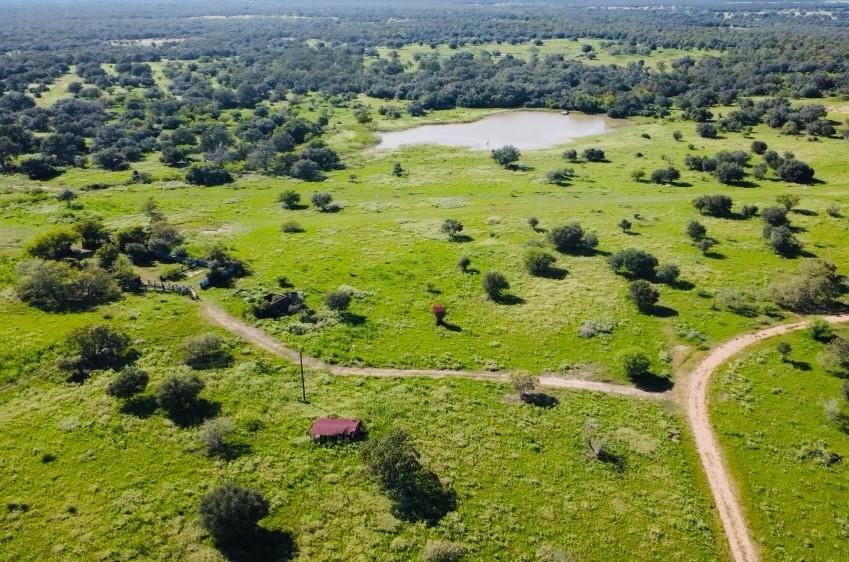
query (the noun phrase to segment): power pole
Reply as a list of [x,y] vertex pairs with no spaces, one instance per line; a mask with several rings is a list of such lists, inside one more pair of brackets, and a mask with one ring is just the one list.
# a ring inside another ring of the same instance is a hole
[[303,361],[303,355],[301,350],[299,350],[299,359],[301,379],[302,393],[302,400],[305,404],[307,401],[305,386],[305,379]]

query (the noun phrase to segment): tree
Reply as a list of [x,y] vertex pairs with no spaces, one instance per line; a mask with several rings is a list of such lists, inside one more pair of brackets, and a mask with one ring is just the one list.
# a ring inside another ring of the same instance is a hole
[[591,233],[586,233],[578,222],[572,222],[562,226],[553,228],[548,234],[548,238],[557,251],[563,253],[578,253],[590,251],[597,246],[598,242],[597,237]]
[[511,376],[511,385],[518,396],[523,399],[530,394],[534,392],[536,386],[539,382],[538,377],[536,377],[527,373],[513,373]]
[[336,311],[346,311],[350,305],[352,298],[351,290],[341,289],[337,289],[337,290],[329,292],[325,295],[324,301],[326,306],[331,310]]
[[278,195],[278,200],[284,208],[291,210],[295,209],[299,206],[301,199],[301,194],[294,190],[287,190]]
[[81,240],[81,246],[87,250],[96,250],[109,241],[109,233],[106,227],[99,219],[90,217],[82,220],[74,225],[74,229],[78,234]]
[[695,208],[699,210],[702,214],[721,218],[730,216],[733,203],[732,199],[728,196],[719,194],[713,195],[705,195],[695,198],[692,203]]
[[670,285],[675,283],[680,275],[680,271],[677,265],[673,264],[665,264],[658,267],[656,271],[656,279],[660,282]]
[[573,162],[577,160],[577,151],[574,149],[567,149],[562,154],[563,158],[571,162]]
[[651,362],[646,354],[636,350],[623,353],[620,359],[624,375],[632,380],[638,379],[647,375],[651,369]]
[[121,151],[115,148],[109,147],[94,153],[93,158],[97,165],[104,169],[111,171],[127,170],[129,167],[125,154]]
[[132,359],[132,354],[130,346],[130,338],[123,332],[102,324],[81,327],[73,331],[66,340],[75,367],[82,371],[120,368]]
[[555,257],[549,253],[539,248],[529,248],[526,252],[524,258],[524,264],[527,271],[530,275],[542,277],[550,275],[553,266],[556,261]]
[[186,175],[186,181],[191,184],[205,186],[217,186],[234,182],[232,175],[225,169],[218,166],[203,164],[194,164],[189,169]]
[[639,169],[638,170],[634,170],[631,174],[632,179],[636,182],[641,182],[645,179],[646,174],[645,170]]
[[210,333],[206,333],[186,338],[182,344],[183,360],[184,364],[195,369],[215,368],[228,365],[232,360],[232,356],[229,350],[225,347],[224,340],[216,334]]
[[642,279],[638,279],[629,283],[629,294],[631,299],[642,313],[651,311],[659,299],[659,292],[648,282]]
[[776,345],[776,350],[779,354],[781,358],[782,362],[787,362],[790,354],[792,350],[792,346],[788,342],[782,341]]
[[436,325],[439,326],[444,325],[444,320],[447,313],[447,310],[445,306],[439,303],[433,303],[431,307],[431,311],[434,316]]
[[683,137],[683,135],[681,131],[676,130],[676,131],[673,132],[673,136],[674,140],[679,141],[681,141]]
[[670,166],[671,167],[656,170],[651,173],[651,182],[665,185],[667,184],[674,183],[681,177],[681,172]]
[[507,145],[502,147],[492,150],[491,155],[493,159],[500,165],[506,168],[512,167],[519,159],[522,153],[515,146]]
[[569,168],[564,168],[551,171],[546,174],[546,178],[549,183],[560,185],[566,184],[574,177],[575,173],[573,169]]
[[168,376],[159,386],[156,391],[156,399],[159,406],[168,413],[171,418],[179,420],[191,414],[199,405],[199,395],[205,386],[202,380],[195,374],[179,375]]
[[292,164],[289,169],[289,175],[295,178],[307,181],[317,181],[323,178],[319,165],[315,162],[309,159],[301,158]]
[[128,366],[123,368],[113,380],[107,385],[106,394],[109,396],[122,399],[129,399],[145,390],[149,381],[149,377],[148,373],[134,366]]
[[707,254],[708,251],[718,243],[710,238],[706,237],[696,241],[695,245],[703,254]]
[[180,149],[169,143],[162,143],[160,146],[160,161],[168,166],[175,167],[182,165],[186,159],[185,153]]
[[849,372],[849,341],[836,337],[826,344],[818,356],[818,360],[821,366],[827,371],[838,375],[844,378]]
[[63,259],[72,255],[72,246],[79,238],[79,234],[75,231],[67,227],[58,227],[38,235],[31,239],[25,246],[25,251],[31,256],[42,259],[49,260],[58,260]]
[[36,260],[23,261],[17,268],[16,293],[21,300],[42,310],[54,312],[64,310],[86,308],[113,300],[120,296],[120,290],[111,275],[102,268],[91,265],[78,270],[63,262]]
[[601,162],[605,161],[605,154],[603,150],[596,148],[587,148],[582,152],[582,156],[586,161],[591,162]]
[[686,232],[693,242],[697,242],[705,237],[707,233],[707,229],[704,225],[697,221],[693,220],[688,223],[686,227]]
[[813,259],[803,261],[796,273],[789,278],[776,283],[772,288],[772,296],[781,307],[797,312],[809,312],[828,309],[843,292],[843,278],[837,271],[836,265],[825,260]]
[[828,342],[835,337],[834,330],[828,322],[821,318],[817,318],[812,320],[809,327],[809,332],[812,339],[822,342]]
[[716,138],[718,133],[716,128],[713,124],[705,122],[699,122],[696,127],[696,131],[699,136],[705,138]]
[[46,181],[51,179],[59,175],[59,170],[52,165],[48,160],[40,157],[31,157],[21,162],[21,169],[31,180]]
[[784,193],[776,196],[776,202],[780,205],[784,207],[788,211],[792,211],[798,204],[801,198],[797,195]]
[[538,227],[540,221],[539,220],[536,216],[532,216],[527,219],[528,226],[529,225],[532,229],[532,230],[536,231]]
[[510,285],[506,278],[499,272],[494,271],[488,271],[483,275],[482,283],[484,290],[491,300],[496,301],[501,298],[505,290],[509,289]]
[[767,150],[767,145],[764,141],[754,140],[751,145],[751,151],[756,154],[763,155]]
[[63,202],[67,205],[74,199],[77,197],[76,193],[72,190],[64,188],[57,193],[56,197],[58,201]]
[[790,222],[787,218],[787,208],[783,206],[781,207],[768,207],[763,209],[761,213],[762,219],[766,225],[775,227],[776,226],[781,226],[786,225]]
[[201,428],[199,437],[204,446],[207,455],[211,457],[224,453],[227,449],[228,439],[235,429],[233,423],[227,418],[215,418],[205,422]]
[[720,183],[727,184],[731,184],[736,183],[742,180],[744,176],[744,169],[739,165],[732,162],[719,162],[714,172],[714,176]]
[[230,482],[226,482],[218,486],[203,497],[199,509],[199,513],[202,525],[210,534],[215,542],[220,545],[249,544],[258,531],[258,522],[269,514],[269,504],[259,492],[241,487]]
[[778,170],[779,175],[783,180],[794,183],[805,184],[812,182],[815,174],[814,170],[807,163],[793,159],[789,159],[784,162]]
[[658,264],[658,260],[651,254],[643,250],[630,248],[618,252],[609,256],[608,263],[614,271],[618,273],[623,272],[630,277],[638,279],[652,279],[655,275],[655,269]]
[[628,220],[623,218],[619,221],[618,226],[623,233],[625,233],[629,232],[632,227],[632,223]]
[[457,263],[458,269],[465,273],[468,271],[468,268],[471,264],[471,259],[466,256],[461,256]]
[[455,219],[446,219],[442,224],[440,229],[442,232],[447,234],[450,240],[454,240],[459,233],[463,230],[463,224],[459,221]]
[[314,192],[311,197],[311,201],[314,207],[316,207],[319,211],[324,212],[328,211],[333,201],[333,198],[331,194],[326,192]]
[[784,225],[776,227],[766,226],[765,233],[769,246],[778,254],[787,257],[797,256],[803,250],[803,245],[793,234],[788,226]]
[[402,166],[400,162],[394,162],[393,165],[392,171],[392,175],[396,177],[401,177],[405,175],[406,173]]

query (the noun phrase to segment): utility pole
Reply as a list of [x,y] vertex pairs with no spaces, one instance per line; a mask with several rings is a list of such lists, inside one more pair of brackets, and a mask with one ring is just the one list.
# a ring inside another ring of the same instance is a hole
[[301,376],[302,396],[302,400],[305,404],[307,401],[305,386],[305,379],[303,361],[303,357],[302,350],[299,350],[299,354],[300,372]]

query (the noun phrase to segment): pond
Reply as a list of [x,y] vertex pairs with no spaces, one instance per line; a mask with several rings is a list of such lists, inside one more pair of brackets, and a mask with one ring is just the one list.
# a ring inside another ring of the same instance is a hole
[[541,149],[568,142],[578,138],[606,133],[628,122],[627,120],[615,119],[600,115],[568,114],[544,111],[517,110],[498,113],[473,122],[444,124],[430,124],[400,131],[380,133],[379,150],[392,150],[405,145],[430,144],[478,149],[491,149],[510,144],[521,149]]

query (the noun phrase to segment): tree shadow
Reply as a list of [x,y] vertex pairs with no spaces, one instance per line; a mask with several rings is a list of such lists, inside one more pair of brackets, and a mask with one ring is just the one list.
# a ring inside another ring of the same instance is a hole
[[559,400],[555,397],[544,393],[535,392],[533,393],[526,393],[521,395],[520,399],[525,403],[544,408],[552,408],[559,404]]
[[137,396],[129,399],[123,403],[120,409],[122,413],[134,416],[141,419],[146,419],[152,416],[155,412],[157,408],[157,402],[153,396]]
[[365,323],[367,319],[366,316],[357,314],[349,311],[344,311],[340,313],[340,317],[345,324],[353,326],[359,326]]
[[220,447],[213,456],[214,456],[223,460],[230,461],[235,460],[252,452],[251,444],[239,442],[227,443]]
[[567,276],[568,272],[566,269],[557,267],[548,267],[537,275],[539,277],[556,280],[562,280]]
[[820,214],[815,211],[807,209],[794,209],[790,212],[797,214],[805,216],[817,216]]
[[220,411],[220,404],[202,398],[197,400],[194,404],[188,407],[177,410],[173,410],[166,412],[168,417],[177,425],[182,428],[194,427],[201,424],[206,420],[217,416]]
[[480,270],[472,267],[473,268],[467,268],[462,272],[471,275],[475,275],[480,274]]
[[449,241],[457,243],[467,243],[473,241],[473,239],[471,236],[464,234],[457,234],[450,237]]
[[812,367],[810,363],[803,361],[798,361],[789,359],[785,361],[796,369],[807,372],[811,371]]
[[442,322],[440,325],[449,331],[454,332],[462,332],[462,328],[460,326],[450,323],[446,322]]
[[651,373],[647,373],[631,377],[631,380],[638,389],[648,392],[659,393],[665,392],[670,390],[673,388],[674,384],[672,380],[666,377],[662,377]]
[[666,318],[678,316],[679,313],[675,310],[671,308],[661,305],[654,305],[647,311],[650,315],[661,318]]
[[625,471],[627,467],[627,460],[625,456],[615,451],[604,448],[595,458],[599,461],[612,468],[618,473],[621,473]]
[[687,291],[691,290],[695,288],[695,284],[689,281],[685,280],[676,280],[670,284],[670,288],[671,287],[678,290]]
[[493,298],[493,301],[498,304],[511,306],[523,304],[527,301],[521,297],[511,294],[503,294]]
[[415,480],[410,485],[398,490],[390,490],[390,496],[394,501],[394,509],[396,516],[403,520],[411,522],[422,521],[430,525],[434,525],[448,513],[455,510],[457,506],[457,496],[454,490],[443,485],[436,474],[423,466],[415,475]]
[[271,530],[259,527],[253,536],[243,544],[237,545],[218,545],[219,550],[229,562],[288,562],[296,557],[298,550],[293,535],[287,531]]
[[712,251],[708,251],[703,253],[704,256],[710,259],[723,260],[727,259],[726,255],[719,252]]
[[643,235],[641,233],[630,230],[626,230],[628,231],[623,231],[623,233],[629,236],[639,236]]
[[305,210],[309,208],[309,205],[298,203],[284,208],[287,210],[297,211],[300,210]]
[[671,182],[668,184],[674,187],[691,187],[694,185],[693,184],[689,182],[675,181],[676,182]]

